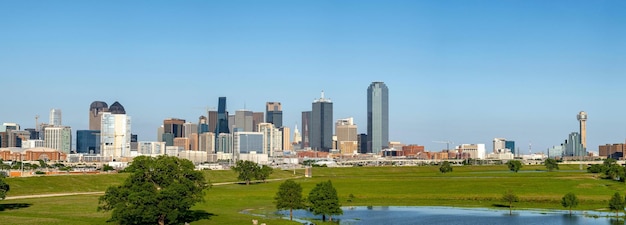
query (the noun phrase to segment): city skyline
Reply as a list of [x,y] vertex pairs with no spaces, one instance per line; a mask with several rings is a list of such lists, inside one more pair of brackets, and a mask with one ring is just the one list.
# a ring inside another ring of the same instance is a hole
[[562,143],[570,133],[580,130],[575,115],[581,111],[587,112],[586,142],[588,151],[596,151],[599,145],[624,142],[626,135],[626,119],[622,116],[620,103],[626,92],[621,86],[626,82],[625,2],[545,1],[506,2],[494,1],[452,5],[441,2],[398,2],[387,4],[373,1],[345,2],[285,2],[281,1],[233,3],[229,2],[192,2],[174,3],[146,1],[89,3],[77,1],[33,3],[2,1],[0,8],[0,76],[4,92],[19,95],[5,98],[0,113],[0,122],[17,122],[24,128],[34,127],[36,114],[43,123],[51,109],[62,109],[63,125],[72,126],[72,132],[89,129],[88,107],[93,101],[120,102],[133,119],[132,129],[143,140],[155,140],[155,132],[165,118],[179,118],[195,122],[199,116],[206,115],[206,107],[217,109],[217,97],[228,97],[228,111],[232,113],[239,109],[263,112],[266,102],[281,102],[284,126],[292,127],[302,124],[301,112],[310,110],[311,103],[321,90],[332,97],[334,118],[353,117],[359,133],[367,133],[366,88],[373,81],[384,81],[391,90],[389,120],[390,141],[422,145],[435,152],[446,146],[432,141],[452,141],[456,145],[464,143],[490,143],[495,137],[515,140],[522,153],[528,153],[528,145],[532,142],[533,152],[545,152],[547,148]]

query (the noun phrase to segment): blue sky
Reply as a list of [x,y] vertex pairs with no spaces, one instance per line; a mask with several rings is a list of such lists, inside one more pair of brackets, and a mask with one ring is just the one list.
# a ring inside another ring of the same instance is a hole
[[334,103],[334,118],[354,117],[360,132],[366,132],[366,90],[371,81],[384,81],[390,89],[390,139],[404,143],[425,145],[429,150],[439,151],[446,146],[431,141],[448,140],[458,143],[485,143],[490,150],[492,138],[501,137],[514,140],[524,153],[532,141],[533,151],[542,151],[565,140],[570,132],[579,130],[575,115],[582,110],[589,112],[587,149],[595,151],[600,144],[623,142],[626,137],[623,97],[626,93],[626,1],[264,1],[0,1],[0,86],[3,93],[0,122],[18,122],[24,127],[34,127],[34,115],[39,114],[46,122],[50,108],[62,108],[64,123],[75,130],[88,128],[88,106],[94,100],[122,103],[133,118],[133,132],[139,134],[139,140],[156,140],[156,128],[168,117],[183,118],[195,122],[207,107],[216,107],[218,96],[227,96],[229,112],[244,108],[262,112],[266,101],[281,101],[284,109],[284,124],[292,126],[300,122],[301,111],[310,110],[312,100],[318,97],[322,89]]

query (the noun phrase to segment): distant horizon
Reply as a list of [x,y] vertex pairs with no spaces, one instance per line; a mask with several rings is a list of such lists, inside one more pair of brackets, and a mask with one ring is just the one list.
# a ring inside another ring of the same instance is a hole
[[445,150],[445,145],[432,141],[451,141],[457,145],[465,143],[484,143],[490,152],[493,138],[512,139],[524,154],[532,142],[532,152],[545,152],[549,147],[560,145],[571,132],[578,132],[577,112],[584,111],[590,115],[587,124],[587,151],[597,151],[599,145],[621,143],[626,139],[626,120],[623,116],[626,76],[626,1],[591,2],[582,0],[528,1],[340,1],[200,1],[110,1],[94,2],[62,0],[32,2],[0,0],[0,82],[5,93],[0,110],[0,122],[16,122],[26,128],[34,126],[36,114],[45,122],[50,109],[57,108],[63,111],[63,124],[71,126],[73,131],[88,127],[88,107],[92,101],[120,102],[132,118],[132,131],[143,141],[156,140],[156,131],[166,117],[175,117],[194,122],[209,107],[216,107],[218,97],[227,96],[229,112],[241,108],[265,112],[265,102],[282,102],[283,124],[290,127],[300,123],[301,112],[310,110],[312,101],[323,91],[333,102],[334,119],[353,117],[360,133],[367,133],[367,87],[371,82],[382,81],[389,87],[389,141],[423,145],[430,151]]

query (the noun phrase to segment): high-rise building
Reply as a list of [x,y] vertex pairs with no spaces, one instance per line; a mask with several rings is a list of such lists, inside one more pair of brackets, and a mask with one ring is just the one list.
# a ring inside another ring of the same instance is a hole
[[53,126],[62,126],[62,113],[60,109],[51,109],[50,111],[49,124]]
[[198,132],[198,125],[194,123],[189,122],[185,122],[183,125],[183,131],[184,129],[183,136],[184,137],[191,138],[191,135]]
[[291,137],[290,128],[285,126],[278,128],[282,134],[281,138],[282,140],[282,149],[283,151],[287,151],[292,150],[291,139],[290,141]]
[[382,82],[372,82],[367,91],[367,122],[368,120],[367,128],[368,148],[368,152],[378,154],[383,149],[387,147],[389,142],[389,108],[388,87]]
[[228,120],[228,114],[226,110],[226,97],[219,97],[218,106],[217,119],[217,123],[216,128],[214,134],[218,135],[222,133],[230,133]]
[[280,102],[267,102],[266,105],[266,122],[268,123],[272,123],[277,128],[279,128],[283,126],[283,115],[282,106]]
[[257,152],[265,154],[269,156],[275,156],[278,152],[282,151],[282,132],[278,129],[271,123],[259,123],[258,128],[259,132],[263,134],[263,141],[262,152]]
[[214,132],[217,128],[218,118],[218,112],[214,110],[209,110],[208,113],[207,122],[209,129],[210,132]]
[[191,148],[190,139],[185,137],[177,137],[173,139],[174,145],[175,146],[182,148],[184,150],[190,150]]
[[261,154],[263,150],[264,138],[263,133],[259,132],[235,132],[233,141],[234,145],[234,151],[237,155],[240,154],[248,154],[254,152]]
[[577,115],[577,118],[580,125],[579,129],[580,137],[580,142],[585,150],[586,148],[586,123],[588,116],[586,112],[582,111]]
[[258,132],[258,124],[261,123],[265,122],[264,117],[264,112],[253,112],[253,130],[254,132]]
[[332,149],[333,139],[333,105],[332,101],[324,97],[324,92],[322,92],[320,99],[315,100],[312,104],[311,118],[310,129],[310,135],[309,143],[311,148],[315,150],[327,152]]
[[302,134],[301,147],[302,149],[306,149],[310,147],[310,136],[311,116],[311,111],[306,111],[302,112]]
[[157,142],[163,142],[164,126],[165,125],[161,125],[158,129],[157,127]]
[[357,131],[357,126],[354,122],[351,116],[350,118],[340,119],[336,121],[335,127],[335,131],[337,138],[337,149],[344,153],[354,153],[355,150],[357,150],[358,144],[357,140],[358,136]]
[[297,144],[301,143],[302,139],[302,137],[299,130],[298,129],[297,124],[296,124],[294,129],[293,142],[293,143]]
[[586,151],[581,142],[581,135],[577,132],[573,132],[569,134],[568,138],[563,145],[564,147],[564,156],[571,156],[575,157],[580,156],[586,156]]
[[368,141],[367,134],[362,133],[358,135],[358,139],[357,140],[358,144],[357,148],[359,153],[364,154],[370,153],[372,152],[368,152],[368,147],[367,145]]
[[[130,152],[131,150],[131,117],[125,114],[113,114],[111,111],[102,113],[101,132],[100,131],[101,139],[100,143],[101,145],[101,154],[106,157],[111,157],[114,159],[131,156]],[[121,112],[122,108],[116,108],[117,112]]]
[[100,134],[101,130],[76,130],[76,152],[84,154],[101,154],[100,143],[101,139]]
[[212,132],[206,132],[199,135],[199,143],[198,150],[201,151],[206,152],[209,154],[214,154],[215,152],[215,139],[216,141],[215,134]]
[[493,153],[504,153],[505,151],[505,145],[506,139],[502,138],[494,138],[493,141]]
[[200,134],[212,131],[209,128],[207,117],[203,116],[201,116],[199,117],[198,128],[197,133]]
[[235,132],[251,132],[254,130],[253,125],[253,113],[252,111],[244,110],[238,110],[235,112],[234,123],[235,121],[235,126],[233,130]]
[[515,141],[510,140],[506,140],[505,143],[505,149],[509,149],[514,155],[517,154],[515,147]]
[[98,132],[101,128],[101,113],[103,112],[107,112],[108,110],[108,104],[102,101],[95,101],[91,103],[89,111],[89,130],[98,130]]
[[184,119],[172,118],[168,118],[163,121],[164,128],[164,133],[172,133],[175,138],[178,137],[185,137],[184,131],[185,133],[184,125],[186,121]]
[[71,150],[72,141],[71,134],[71,128],[66,126],[55,126],[53,127],[46,127],[44,130],[44,145],[48,148],[55,149],[64,153],[69,154]]

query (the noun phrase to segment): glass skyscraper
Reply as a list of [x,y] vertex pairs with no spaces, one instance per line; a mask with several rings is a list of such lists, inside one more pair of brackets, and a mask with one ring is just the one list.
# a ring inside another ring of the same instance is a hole
[[226,111],[226,97],[219,97],[218,107],[217,118],[217,126],[216,124],[215,134],[217,135],[221,133],[230,133],[229,129],[228,116],[228,115]]
[[316,100],[312,103],[311,120],[309,132],[309,141],[310,147],[314,150],[329,152],[330,149],[332,149],[333,125],[333,106],[332,102],[328,99],[324,98],[323,91],[321,98]]
[[388,87],[382,82],[373,82],[369,87],[367,93],[367,137],[368,153],[379,154],[380,151],[388,146],[389,140],[389,120]]
[[76,147],[76,152],[86,154],[101,154],[100,147],[100,130],[77,130]]

